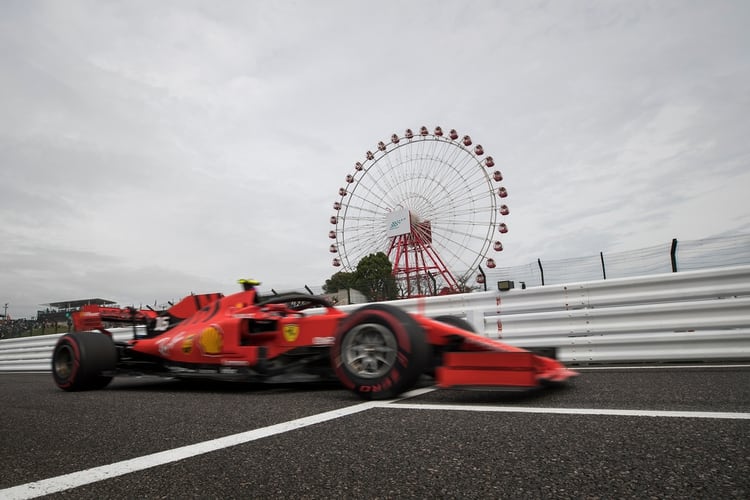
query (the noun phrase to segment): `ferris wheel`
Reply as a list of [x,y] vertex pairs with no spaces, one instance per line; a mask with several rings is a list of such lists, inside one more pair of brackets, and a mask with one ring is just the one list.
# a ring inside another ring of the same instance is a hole
[[[402,296],[408,297],[465,291],[483,262],[489,269],[496,266],[495,257],[503,248],[500,236],[509,230],[503,218],[510,213],[504,200],[509,194],[501,184],[503,177],[491,156],[486,156],[482,146],[473,144],[470,135],[461,136],[453,129],[446,133],[438,126],[431,133],[424,125],[417,134],[408,128],[402,137],[394,133],[388,141],[379,142],[375,151],[367,151],[364,160],[354,163],[354,170],[345,177],[346,184],[338,190],[339,197],[333,205],[335,212],[329,221],[336,228],[329,230],[333,266],[352,272],[363,257],[379,252],[385,253],[393,264],[393,274],[398,281]],[[481,272],[476,279],[482,284],[485,275]]]

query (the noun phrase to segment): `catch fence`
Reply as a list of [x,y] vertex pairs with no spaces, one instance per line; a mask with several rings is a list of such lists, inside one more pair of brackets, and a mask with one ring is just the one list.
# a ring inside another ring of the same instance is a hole
[[695,240],[673,240],[662,244],[631,251],[604,253],[568,259],[548,260],[539,260],[523,265],[485,269],[488,287],[495,287],[498,282],[513,281],[516,287],[530,287],[579,282],[654,275],[665,273],[712,269],[750,264],[750,234],[736,235]]

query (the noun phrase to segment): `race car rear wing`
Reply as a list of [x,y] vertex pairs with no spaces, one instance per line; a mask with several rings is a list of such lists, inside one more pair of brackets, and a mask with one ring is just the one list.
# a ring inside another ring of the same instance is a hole
[[159,316],[164,316],[170,318],[170,323],[173,324],[193,315],[200,309],[209,305],[224,297],[222,293],[210,293],[206,294],[191,294],[164,311],[158,312],[152,308],[142,309],[137,309],[133,307],[105,307],[93,304],[82,306],[80,310],[75,312],[71,315],[74,331],[105,330],[104,323],[116,323],[132,325],[148,325]]
[[146,323],[157,316],[157,312],[152,310],[140,310],[130,307],[123,308],[105,307],[97,305],[85,305],[78,311],[72,313],[71,317],[73,324],[74,331],[105,330],[104,322],[113,323],[124,323],[136,325]]

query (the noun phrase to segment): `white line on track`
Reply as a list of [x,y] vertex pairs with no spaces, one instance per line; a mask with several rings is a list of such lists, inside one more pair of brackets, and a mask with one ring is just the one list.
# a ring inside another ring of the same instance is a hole
[[671,411],[595,409],[556,408],[501,406],[417,404],[401,403],[402,400],[418,396],[435,390],[434,386],[411,391],[396,399],[385,401],[367,402],[245,432],[131,459],[0,490],[0,498],[4,500],[28,499],[59,492],[146,469],[170,463],[264,438],[362,412],[375,408],[491,412],[619,416],[736,419],[750,420],[750,413]]
[[375,402],[367,402],[245,432],[190,445],[89,469],[0,490],[0,499],[7,500],[28,499],[59,492],[130,473],[170,463],[275,435],[358,413],[376,407],[387,406],[389,403],[420,395],[435,389],[427,388],[411,391],[394,400]]
[[606,371],[610,370],[614,371],[621,370],[669,370],[690,369],[709,368],[714,369],[737,368],[750,368],[750,364],[718,364],[714,365],[706,364],[696,364],[694,365],[645,365],[641,366],[637,365],[625,365],[619,366],[615,365],[605,366],[567,366],[571,369],[577,371],[594,371],[601,370]]
[[624,416],[649,417],[667,417],[719,419],[731,419],[750,420],[750,413],[722,412],[671,411],[651,410],[607,409],[567,408],[541,407],[492,406],[472,405],[450,405],[428,404],[404,404],[389,404],[387,408],[432,410],[491,412],[522,413],[554,414],[587,415]]

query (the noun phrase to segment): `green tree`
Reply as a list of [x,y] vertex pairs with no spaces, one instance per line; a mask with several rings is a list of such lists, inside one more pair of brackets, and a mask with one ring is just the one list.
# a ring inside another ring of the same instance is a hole
[[355,282],[354,288],[360,291],[371,301],[376,301],[393,300],[397,298],[397,287],[395,278],[392,273],[392,265],[386,254],[382,252],[378,252],[367,256],[361,259],[354,274]]
[[355,273],[341,271],[332,275],[325,283],[322,288],[325,293],[333,293],[351,288],[355,288]]

